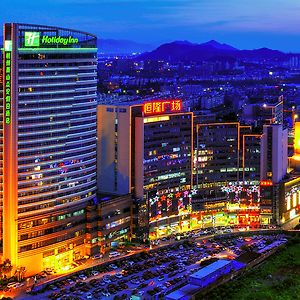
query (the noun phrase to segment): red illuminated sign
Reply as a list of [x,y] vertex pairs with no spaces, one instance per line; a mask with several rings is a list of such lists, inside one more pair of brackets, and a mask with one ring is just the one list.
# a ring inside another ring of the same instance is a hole
[[158,101],[153,101],[144,103],[143,108],[144,114],[146,115],[155,114],[159,114],[169,112],[178,112],[182,110],[182,101],[180,100],[160,100]]

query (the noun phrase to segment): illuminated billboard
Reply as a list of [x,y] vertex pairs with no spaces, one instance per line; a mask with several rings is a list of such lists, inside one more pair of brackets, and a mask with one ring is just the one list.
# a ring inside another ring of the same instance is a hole
[[182,102],[183,101],[175,99],[177,100],[160,100],[148,102],[143,103],[143,109],[144,115],[149,115],[158,114],[169,113],[178,112],[182,111]]
[[40,32],[25,32],[24,35],[24,46],[27,47],[40,47],[40,45],[66,45],[77,44],[78,42],[78,38],[74,38],[73,36],[55,36],[41,35]]
[[236,184],[230,183],[228,185],[221,187],[221,190],[227,194],[228,202],[232,204],[241,204],[241,203],[249,205],[255,204],[260,202],[260,186],[258,185],[245,185],[237,183]]
[[185,190],[183,191],[179,191],[166,193],[159,195],[154,196],[149,198],[149,219],[150,223],[158,220],[162,218],[171,216],[176,215],[182,215],[191,213],[192,209],[191,202],[192,196],[196,194],[197,190]]

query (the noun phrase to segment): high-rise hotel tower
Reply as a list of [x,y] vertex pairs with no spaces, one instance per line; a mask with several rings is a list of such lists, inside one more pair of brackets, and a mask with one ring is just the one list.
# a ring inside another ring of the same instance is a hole
[[3,133],[2,146],[2,168],[1,177],[3,232],[3,258],[11,260],[13,266],[25,266],[28,274],[47,268],[66,269],[72,261],[85,253],[85,209],[87,202],[95,200],[96,186],[96,69],[97,60],[96,36],[84,32],[49,26],[8,23],[4,25],[3,71],[3,119],[1,123],[1,129]]

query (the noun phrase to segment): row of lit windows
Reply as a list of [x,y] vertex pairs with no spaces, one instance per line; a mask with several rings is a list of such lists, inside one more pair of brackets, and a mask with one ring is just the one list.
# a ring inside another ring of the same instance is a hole
[[31,69],[25,70],[19,70],[19,87],[24,87],[24,85],[33,84],[38,84],[55,83],[60,79],[62,83],[70,82],[74,82],[74,79],[78,81],[96,79],[97,74],[94,68],[81,66],[80,69],[74,68],[75,70],[68,68],[60,68],[56,67],[50,68],[36,68],[35,72]]
[[61,236],[56,237],[48,240],[30,244],[25,246],[21,246],[19,252],[24,252],[44,247],[61,242],[72,238],[78,237],[85,234],[85,230],[79,230],[81,231],[71,232],[70,232]]
[[19,100],[21,103],[27,101],[36,101],[42,99],[49,99],[55,103],[55,102],[60,100],[60,98],[64,98],[72,96],[78,97],[81,96],[96,96],[94,88],[92,88],[92,89],[72,91],[66,89],[57,93],[54,94],[49,92],[50,93],[40,94],[33,94],[21,95],[19,96]]
[[74,157],[74,153],[77,153],[75,158],[88,160],[92,158],[96,157],[95,151],[97,147],[89,147],[90,151],[86,151],[82,153],[80,153],[80,149],[77,151],[73,151],[67,155],[64,155],[60,153],[56,154],[57,153],[50,153],[47,155],[41,155],[32,157],[32,156],[29,158],[19,159],[19,166],[18,168],[19,172],[31,166],[31,167],[35,167],[36,165],[36,159],[40,159],[40,165],[47,164],[49,164],[50,169],[51,168],[50,164],[52,164],[59,163],[68,159],[73,159]]
[[66,83],[71,82],[69,83],[80,81],[84,81],[94,79],[96,79],[95,75],[97,74],[95,73],[92,75],[80,76],[75,74],[72,76],[61,76],[62,78],[55,76],[45,78],[41,77],[40,79],[35,78],[35,77],[28,79],[19,79],[19,87],[23,85],[36,84],[41,84],[39,85],[51,83],[49,84],[56,83]]
[[22,234],[20,235],[19,240],[20,241],[22,241],[46,235],[51,234],[65,230],[70,229],[74,229],[75,226],[81,225],[86,223],[85,219],[82,219],[75,222],[72,222],[66,223],[62,225],[57,226],[48,228],[43,230],[33,231],[29,232],[31,233]]
[[[57,147],[47,147],[43,150],[32,147],[23,152],[19,152],[19,157],[34,156],[32,155],[39,156],[37,155],[47,154],[49,155],[53,153],[53,155],[59,151],[64,152],[70,150],[74,150],[74,152],[82,152],[86,151],[83,147],[90,148],[89,146],[95,146],[95,141],[87,141],[83,140],[74,145],[58,147],[61,145],[57,145]],[[75,156],[75,153],[73,153],[73,156]]]
[[61,137],[52,138],[45,141],[42,139],[47,137],[43,136],[37,137],[36,136],[28,138],[21,144],[19,144],[19,149],[31,147],[33,146],[36,147],[52,146],[56,144],[60,144],[61,142],[68,143],[76,141],[81,142],[82,140],[94,138],[93,139],[97,138],[95,137],[96,133],[94,129],[92,132],[87,131],[81,134],[83,135],[72,137],[69,132],[69,134],[65,134],[61,133]]
[[[80,128],[85,129],[87,125],[91,127],[94,130],[96,127],[96,122],[91,122],[94,120],[90,119],[92,120],[88,122],[85,120],[86,121],[81,121],[78,119],[77,121],[73,120],[71,125],[69,121],[62,122],[64,121],[62,121],[59,123],[45,124],[41,123],[42,124],[33,124],[25,126],[18,126],[18,130],[19,134],[31,134],[45,131],[48,132],[52,130],[53,132],[59,130],[59,132],[63,131],[64,129],[71,134],[73,129],[79,130],[77,129]],[[62,129],[61,131],[58,129]]]
[[[33,181],[29,181],[25,180],[18,183],[19,193],[24,193],[27,198],[31,195],[38,195],[42,192],[48,192],[50,188],[54,190],[58,193],[62,193],[64,189],[74,188],[81,185],[85,184],[86,182],[90,182],[92,179],[90,172],[76,172],[76,174],[62,177],[63,176],[54,176],[54,178],[49,178],[41,176]],[[90,171],[95,171],[94,166]],[[25,200],[26,204],[31,200]],[[19,201],[20,205],[24,201]],[[35,187],[40,187],[42,188],[35,189]],[[20,199],[22,199],[21,197],[20,195]]]
[[43,225],[54,222],[67,219],[70,218],[79,216],[84,214],[85,213],[85,209],[81,209],[79,210],[65,214],[55,216],[47,217],[39,219],[36,219],[32,221],[22,222],[18,224],[18,228],[19,230],[32,228],[34,227]]
[[48,102],[46,106],[42,105],[39,105],[42,103],[36,103],[34,107],[32,104],[31,108],[28,104],[24,104],[22,109],[22,107],[21,103],[19,106],[19,110],[20,116],[24,116],[37,115],[35,116],[46,114],[56,114],[75,112],[93,109],[95,109],[96,105],[96,101],[92,101],[94,102],[89,102],[83,103],[80,107],[77,102],[75,107],[74,108],[74,103],[65,104],[59,103],[53,103],[49,104]]
[[105,242],[106,240],[117,237],[121,235],[127,234],[129,232],[130,228],[128,227],[124,228],[123,228],[117,231],[110,232],[109,234],[105,235],[102,236],[101,240]]
[[[51,208],[62,205],[67,204],[74,202],[80,201],[80,200],[89,198],[94,195],[93,194],[92,192],[88,192],[87,194],[80,195],[79,193],[81,192],[77,191],[77,194],[74,190],[74,194],[77,196],[62,199],[51,202],[46,202],[48,203],[33,206],[21,208],[18,209],[18,213],[24,213],[32,211],[39,211],[44,209]],[[95,184],[95,182],[94,182],[92,187],[89,188],[93,188]],[[49,198],[45,199],[46,200]]]
[[[76,93],[76,89],[84,88],[88,88],[95,89],[95,84],[87,81],[77,81],[79,82],[75,82],[72,84],[64,85],[63,81],[61,85],[57,85],[53,86],[49,84],[51,83],[44,83],[43,85],[34,87],[24,88],[19,88],[20,96],[24,93],[32,93],[47,92],[51,91],[56,92],[67,91],[71,91],[72,93]],[[94,80],[94,78],[93,78],[89,80]]]

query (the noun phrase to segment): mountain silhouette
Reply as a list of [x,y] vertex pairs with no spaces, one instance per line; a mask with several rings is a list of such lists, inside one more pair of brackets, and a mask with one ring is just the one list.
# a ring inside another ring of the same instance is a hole
[[156,60],[179,61],[194,61],[209,60],[214,58],[218,58],[247,59],[251,60],[256,59],[260,60],[263,59],[282,59],[288,55],[280,51],[271,49],[265,48],[250,50],[240,50],[231,46],[226,44],[222,44],[214,40],[212,40],[205,43],[199,44],[191,43],[187,41],[176,41],[169,43],[163,44],[153,51],[141,54],[139,58],[143,60]]

